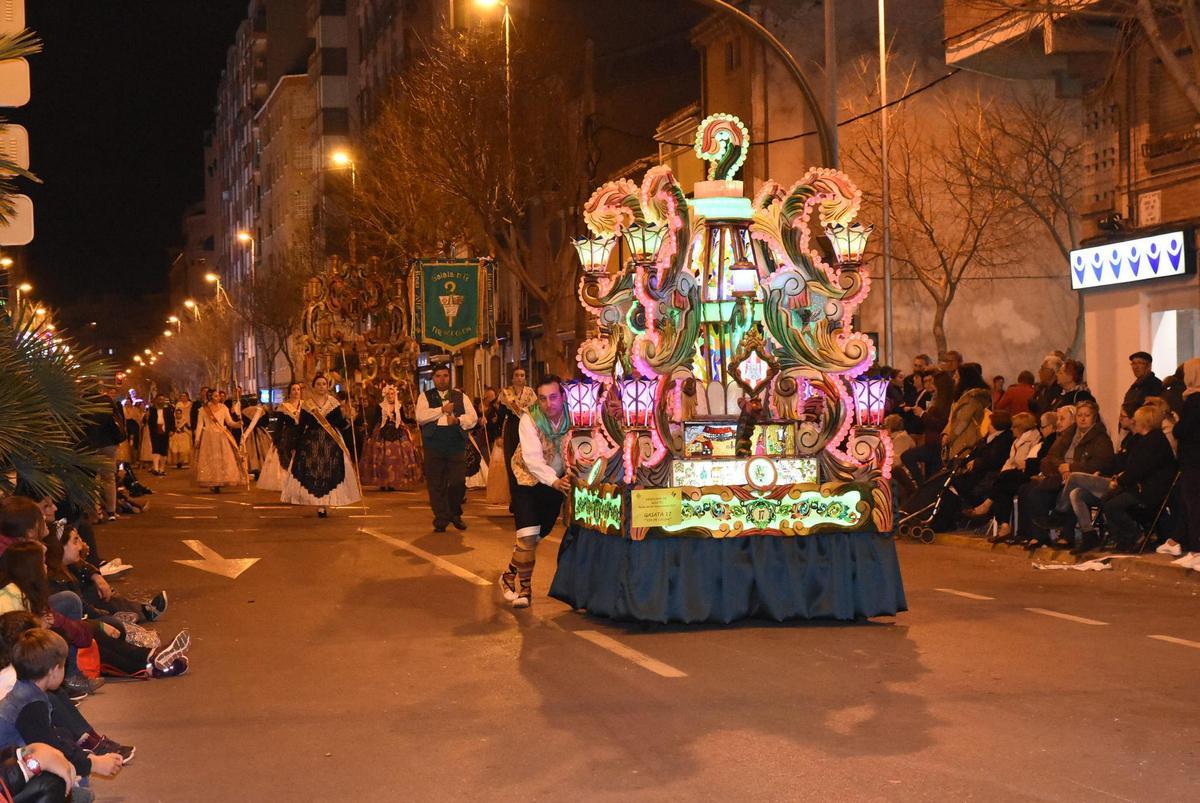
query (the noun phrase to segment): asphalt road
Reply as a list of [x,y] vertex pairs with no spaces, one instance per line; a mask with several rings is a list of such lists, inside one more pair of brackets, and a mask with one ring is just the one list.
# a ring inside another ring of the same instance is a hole
[[[511,551],[510,520],[471,493],[467,533],[433,534],[424,493],[369,493],[366,509],[341,509],[323,521],[311,510],[283,508],[268,492],[210,494],[191,486],[183,471],[156,482],[150,511],[97,529],[103,551],[136,566],[117,581],[129,593],[169,588],[172,606],[158,627],[166,638],[185,625],[193,634],[192,672],[179,679],[110,683],[82,708],[101,731],[138,747],[137,759],[114,780],[95,782],[99,799],[129,801],[670,800],[1200,800],[1200,575],[1173,584],[1129,575],[1034,571],[1019,558],[944,546],[900,545],[910,613],[853,625],[745,623],[728,627],[636,627],[590,618],[546,597],[560,533],[541,546],[532,609],[514,612],[501,601],[493,583]],[[199,558],[183,541],[198,541],[224,558],[259,558],[235,580],[174,562]]]

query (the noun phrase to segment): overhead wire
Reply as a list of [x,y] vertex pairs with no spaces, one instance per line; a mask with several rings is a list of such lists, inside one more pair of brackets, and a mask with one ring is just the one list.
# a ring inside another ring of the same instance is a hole
[[[904,102],[932,88],[961,72],[962,68],[953,68],[948,72],[904,94],[893,100],[836,123],[839,128],[853,123]],[[609,130],[633,138],[650,140],[666,145],[691,148],[695,142],[678,142],[659,140],[651,135],[640,134],[603,123],[598,129]],[[816,135],[817,129],[811,130],[787,136],[750,142],[750,146],[763,146],[792,141]]]

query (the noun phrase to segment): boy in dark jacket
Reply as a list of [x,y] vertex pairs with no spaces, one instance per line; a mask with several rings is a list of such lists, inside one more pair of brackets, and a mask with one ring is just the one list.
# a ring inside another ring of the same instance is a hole
[[48,692],[58,688],[63,681],[67,651],[66,642],[57,633],[40,628],[23,632],[12,647],[12,662],[18,682],[0,704],[0,744],[45,743],[61,751],[73,765],[81,778],[94,773],[111,777],[120,771],[124,760],[119,754],[91,755],[69,738],[64,739],[61,731],[53,724],[51,702]]

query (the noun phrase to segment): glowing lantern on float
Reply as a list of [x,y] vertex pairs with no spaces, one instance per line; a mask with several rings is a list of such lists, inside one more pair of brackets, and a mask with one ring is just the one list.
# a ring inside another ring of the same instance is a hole
[[573,244],[577,251],[580,261],[585,272],[590,275],[602,275],[607,273],[607,266],[612,251],[617,241],[617,237],[609,236],[601,236],[596,238],[578,237],[573,239]]
[[563,383],[572,427],[579,428],[590,428],[594,426],[599,414],[600,395],[604,386],[599,383],[576,380]]
[[649,379],[633,378],[626,378],[619,383],[622,406],[626,425],[633,428],[647,428],[651,420],[657,382]]
[[889,380],[885,377],[864,377],[855,378],[852,382],[856,420],[859,427],[878,427],[882,424],[886,402]]
[[874,229],[873,225],[864,227],[861,223],[856,222],[847,226],[839,223],[832,224],[825,226],[825,234],[833,249],[837,263],[841,266],[857,266],[862,264],[868,240]]
[[634,261],[649,263],[654,261],[667,233],[666,226],[650,223],[639,223],[628,227],[624,232],[624,238]]

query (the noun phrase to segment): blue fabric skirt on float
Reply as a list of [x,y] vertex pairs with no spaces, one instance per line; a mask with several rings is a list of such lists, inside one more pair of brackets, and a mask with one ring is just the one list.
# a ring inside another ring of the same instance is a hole
[[746,618],[775,620],[810,619],[850,620],[898,614],[907,608],[895,543],[888,533],[827,533],[793,537],[768,535],[721,538],[667,537],[633,540],[575,525],[563,537],[550,595],[578,609],[616,620],[668,623],[727,623]]

